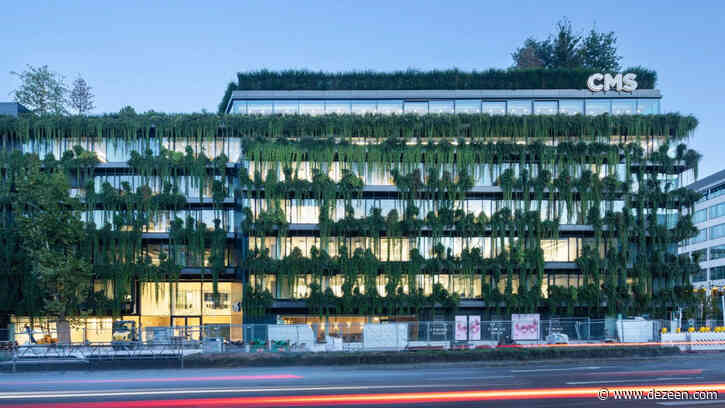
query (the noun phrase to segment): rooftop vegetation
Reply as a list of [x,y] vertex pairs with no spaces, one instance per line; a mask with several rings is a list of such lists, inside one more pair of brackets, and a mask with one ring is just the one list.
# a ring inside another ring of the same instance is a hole
[[[285,70],[279,71],[263,70],[237,73],[237,82],[230,82],[218,108],[220,113],[225,112],[229,100],[233,91],[238,90],[429,90],[477,90],[558,89],[584,89],[589,75],[599,71],[592,68],[529,68],[491,69],[480,71],[464,71],[456,69],[423,71],[413,70],[386,72],[367,71],[329,72],[302,70]],[[655,89],[657,77],[656,72],[642,67],[631,67],[623,71],[637,74],[638,89]]]

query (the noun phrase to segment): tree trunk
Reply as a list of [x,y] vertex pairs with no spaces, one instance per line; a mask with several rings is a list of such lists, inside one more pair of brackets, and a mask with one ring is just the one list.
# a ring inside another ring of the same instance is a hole
[[68,320],[64,319],[56,321],[57,341],[58,344],[71,344],[71,337],[70,324]]

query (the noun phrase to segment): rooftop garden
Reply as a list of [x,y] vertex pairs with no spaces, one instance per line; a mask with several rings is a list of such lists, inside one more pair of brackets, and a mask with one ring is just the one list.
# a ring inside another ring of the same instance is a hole
[[[588,75],[599,71],[594,68],[577,67],[573,68],[540,68],[529,68],[490,69],[481,71],[465,71],[454,69],[425,71],[413,70],[386,72],[365,71],[329,72],[302,70],[289,70],[277,71],[263,70],[238,73],[236,82],[229,83],[223,98],[219,105],[219,114],[224,112],[233,91],[240,90],[456,90],[499,89],[509,90],[524,89],[584,89]],[[654,89],[657,77],[656,72],[642,67],[632,67],[623,71],[637,74],[638,89]]]

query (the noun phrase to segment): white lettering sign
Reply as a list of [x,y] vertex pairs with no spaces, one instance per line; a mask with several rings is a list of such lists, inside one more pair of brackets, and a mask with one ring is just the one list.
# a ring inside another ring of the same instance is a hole
[[609,91],[613,89],[619,92],[631,92],[637,89],[636,74],[632,73],[620,74],[613,75],[609,74],[596,73],[589,76],[587,80],[587,86],[590,91],[594,92]]

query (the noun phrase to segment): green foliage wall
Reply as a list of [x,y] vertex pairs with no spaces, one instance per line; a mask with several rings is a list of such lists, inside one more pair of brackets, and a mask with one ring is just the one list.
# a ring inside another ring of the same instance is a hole
[[[687,213],[697,196],[657,180],[660,174],[674,174],[696,166],[700,155],[681,144],[672,156],[667,153],[667,143],[688,138],[698,123],[694,117],[675,114],[639,116],[524,116],[453,115],[397,116],[368,115],[282,116],[124,114],[95,117],[0,118],[0,143],[5,150],[30,140],[140,140],[150,146],[164,138],[242,138],[247,161],[273,161],[286,176],[284,181],[260,174],[251,177],[241,168],[238,186],[247,194],[269,201],[268,210],[254,218],[248,211],[244,226],[250,235],[284,237],[289,229],[279,200],[313,197],[321,208],[319,226],[322,245],[308,258],[295,252],[283,259],[272,259],[263,249],[252,251],[243,268],[252,276],[245,288],[244,308],[250,314],[265,314],[273,296],[254,277],[273,270],[291,280],[309,273],[317,277],[340,275],[345,276],[344,296],[339,298],[314,281],[307,302],[315,313],[410,314],[437,304],[453,311],[459,298],[439,285],[427,296],[414,285],[416,275],[452,272],[485,281],[482,301],[499,312],[545,310],[556,313],[652,312],[662,314],[674,305],[690,301],[689,275],[698,265],[668,252],[671,245],[695,233]],[[127,164],[141,177],[162,177],[165,186],[160,192],[103,186],[98,194],[87,184],[86,208],[104,208],[114,214],[107,225],[89,229],[92,245],[86,248],[98,278],[113,280],[118,299],[122,299],[134,280],[155,281],[177,278],[180,267],[174,253],[182,247],[194,257],[204,258],[205,249],[212,248],[208,264],[215,278],[224,267],[219,255],[226,231],[217,224],[213,229],[192,220],[175,220],[170,231],[170,255],[154,266],[141,250],[143,227],[157,211],[182,209],[189,203],[178,191],[179,176],[188,175],[199,185],[207,185],[215,191],[214,208],[221,208],[225,186],[212,177],[226,171],[226,157],[210,158],[187,149],[184,153],[163,150],[135,152]],[[373,251],[345,251],[333,258],[326,253],[323,241],[334,239],[347,246],[346,238],[361,235],[374,242],[385,236],[411,240],[425,227],[434,235],[490,236],[496,240],[519,237],[514,246],[491,259],[472,250],[454,257],[437,247],[430,260],[413,253],[407,263],[381,262]],[[596,241],[605,243],[606,253],[587,247],[577,262],[587,281],[579,289],[550,287],[547,298],[541,292],[544,268],[540,239],[559,236],[559,223],[580,222],[592,225]],[[407,202],[405,213],[385,219],[376,211],[359,220],[351,216],[333,223],[328,211],[333,200],[359,198],[363,184],[354,169],[367,165],[376,171],[392,171],[390,163],[399,163],[393,176],[402,201]],[[504,202],[521,202],[521,208],[502,208],[489,218],[457,211],[457,204],[471,188],[470,176],[484,168],[494,174]],[[338,160],[346,172],[340,181],[332,181],[324,172],[317,172],[311,181],[296,178],[295,164],[307,161],[318,169]],[[64,158],[69,176],[85,181],[96,161],[87,151]],[[532,214],[545,201],[567,208],[572,220],[542,220]],[[657,208],[679,211],[678,224],[668,229],[657,223]],[[603,216],[593,210],[613,197],[624,199],[625,208],[616,212],[611,209]],[[609,163],[625,163],[626,175],[595,176]],[[390,276],[385,296],[376,292],[375,278],[380,271]],[[2,174],[22,166],[16,157],[2,156]],[[426,215],[409,203],[422,196],[434,204]],[[660,149],[646,153],[640,143],[665,143]],[[519,163],[521,171],[518,175],[506,170],[509,163]],[[537,177],[530,177],[533,164],[541,166]],[[402,276],[408,276],[408,287],[404,289]],[[414,174],[421,162],[425,172]],[[511,287],[516,276],[520,288]],[[52,157],[45,164],[56,167]],[[354,144],[364,138],[368,144]]]

